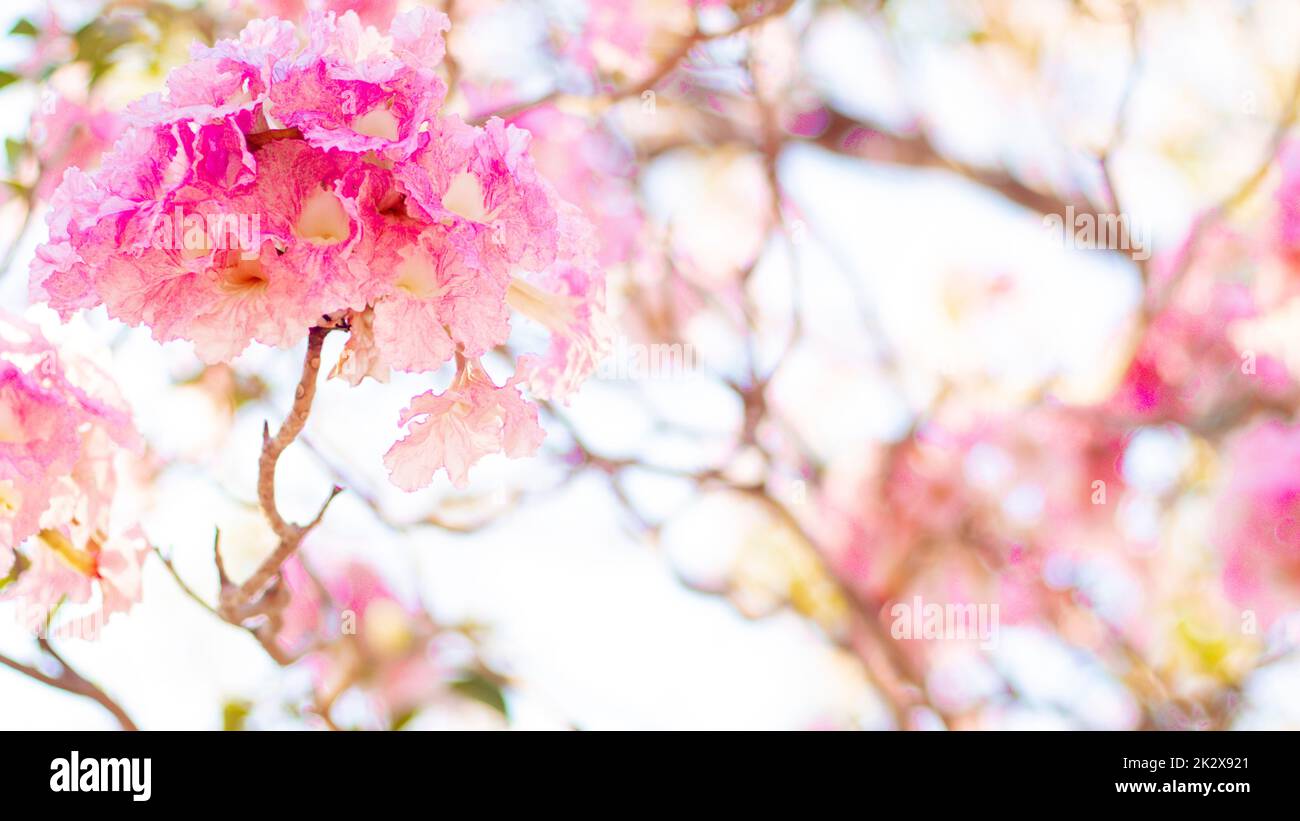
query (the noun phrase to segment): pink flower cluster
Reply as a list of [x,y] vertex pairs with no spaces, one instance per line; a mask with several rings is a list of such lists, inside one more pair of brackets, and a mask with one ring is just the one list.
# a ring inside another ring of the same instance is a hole
[[907,601],[913,594],[946,601],[998,601],[1009,624],[1032,617],[1042,606],[1045,567],[1071,565],[1074,557],[1096,555],[1124,543],[1114,515],[1127,489],[1119,464],[1127,442],[1123,429],[1095,424],[1086,411],[1050,403],[1019,414],[956,414],[931,420],[876,466],[832,484],[818,505],[812,531],[834,548],[841,575],[871,597]]
[[295,20],[308,15],[314,11],[329,11],[340,15],[353,10],[364,24],[379,27],[385,27],[392,21],[397,5],[396,0],[260,0],[255,4],[260,12],[284,19]]
[[1228,468],[1227,483],[1219,497],[1213,538],[1222,555],[1224,585],[1230,599],[1239,606],[1255,609],[1263,625],[1295,608],[1300,587],[1300,428],[1277,421],[1268,421],[1239,432],[1229,442],[1226,449]]
[[122,129],[122,124],[114,114],[99,107],[97,103],[80,101],[75,98],[50,92],[42,101],[32,119],[30,137],[35,156],[40,165],[40,178],[36,186],[36,195],[43,200],[50,196],[66,168],[73,166],[85,168],[97,163],[102,152],[114,142]]
[[444,687],[451,670],[437,659],[436,626],[426,614],[402,601],[370,566],[352,561],[332,569],[318,584],[297,556],[284,563],[284,578],[292,594],[277,641],[289,653],[305,653],[318,693],[334,697],[355,684],[363,688],[379,711],[395,717],[430,700]]
[[129,414],[110,379],[88,362],[60,354],[35,327],[13,317],[0,315],[0,558],[1,596],[23,600],[31,608],[30,627],[38,630],[60,602],[85,603],[98,591],[101,607],[83,620],[91,632],[115,612],[124,612],[140,598],[142,566],[148,547],[137,526],[121,527],[111,511],[116,483],[115,460],[119,452],[141,446]]
[[[1135,421],[1193,423],[1206,414],[1225,395],[1250,396],[1265,400],[1282,398],[1294,387],[1283,363],[1262,353],[1255,359],[1253,372],[1244,372],[1242,354],[1229,335],[1234,322],[1260,316],[1262,307],[1256,295],[1244,283],[1222,280],[1222,271],[1259,266],[1258,244],[1249,237],[1219,226],[1194,243],[1191,235],[1175,253],[1157,256],[1153,261],[1153,280],[1157,289],[1170,288],[1168,303],[1152,319],[1119,385],[1107,404],[1109,408]],[[1180,272],[1186,254],[1194,254],[1186,271]]]
[[[63,317],[103,304],[109,315],[133,326],[146,325],[157,340],[190,339],[206,362],[230,361],[254,341],[283,348],[297,344],[319,323],[348,327],[351,333],[334,375],[355,385],[367,376],[384,382],[391,371],[433,372],[454,359],[458,373],[448,391],[417,396],[401,419],[413,429],[384,458],[397,484],[410,491],[428,484],[441,467],[461,486],[469,466],[489,452],[529,455],[542,441],[536,410],[519,392],[526,386],[535,397],[562,399],[577,388],[603,355],[603,286],[593,233],[577,209],[562,201],[529,158],[530,133],[495,119],[479,127],[440,112],[446,89],[437,71],[444,54],[445,14],[421,8],[395,17],[386,34],[363,24],[354,13],[313,15],[302,43],[293,25],[276,19],[252,21],[236,39],[193,48],[191,62],[170,74],[164,91],[128,108],[129,128],[93,176],[69,168],[50,205],[50,238],[32,263],[32,297],[49,302]],[[548,350],[521,356],[507,385],[496,386],[476,361],[508,340],[513,310],[540,323],[551,335]],[[223,229],[238,216],[257,226],[252,247],[236,246]],[[175,224],[201,226],[181,243],[170,242]]]

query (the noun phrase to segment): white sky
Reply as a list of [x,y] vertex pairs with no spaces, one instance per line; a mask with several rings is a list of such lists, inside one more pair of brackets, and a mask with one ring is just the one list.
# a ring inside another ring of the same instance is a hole
[[[881,726],[886,719],[852,668],[800,619],[788,614],[750,622],[724,602],[682,589],[666,563],[666,555],[698,573],[716,569],[742,524],[677,529],[662,552],[634,537],[608,490],[593,476],[529,503],[485,532],[462,538],[429,529],[394,538],[348,493],[338,499],[312,542],[331,553],[357,553],[383,567],[399,589],[422,596],[443,619],[473,618],[494,627],[493,654],[521,683],[511,706],[521,727],[648,728],[801,728],[853,718],[863,726]],[[869,350],[844,272],[835,271],[835,255],[848,256],[856,283],[875,300],[892,339],[918,374],[988,367],[1011,385],[1064,370],[1085,393],[1135,295],[1132,274],[1106,256],[1070,254],[1052,246],[1036,219],[944,174],[864,166],[809,148],[790,151],[782,161],[781,176],[815,236],[799,248],[814,336],[853,357]],[[144,728],[218,728],[223,698],[256,698],[260,726],[280,725],[275,703],[303,682],[283,679],[252,639],[211,617],[181,595],[157,561],[149,561],[143,603],[108,627],[101,642],[64,648],[77,668],[111,692]],[[220,522],[233,543],[253,529],[237,500],[250,500],[262,418],[281,419],[300,354],[255,350],[242,361],[268,370],[276,380],[274,402],[244,410],[229,441],[204,469],[180,468],[167,473],[145,529],[201,591],[212,594],[211,528]],[[385,486],[380,456],[395,437],[396,412],[424,383],[408,378],[389,386],[323,384],[307,434],[401,515],[450,492],[444,481],[413,499]],[[1105,675],[1033,632],[1008,631],[997,656],[1035,701],[1000,717],[1007,727],[1063,727],[1059,703],[1095,727],[1122,727],[1132,720],[1131,706]],[[137,330],[118,340],[114,369],[146,435],[164,454],[184,448],[202,423],[167,384],[196,365],[185,345],[158,346]],[[808,65],[844,107],[894,121],[904,114],[869,31],[849,18],[816,34]],[[624,386],[597,384],[585,389],[571,410],[593,441],[613,449],[649,449],[664,463],[689,463],[700,456],[692,444],[653,435],[643,402],[629,399]],[[113,722],[97,705],[0,670],[0,728],[108,728]],[[828,450],[896,435],[902,421],[898,397],[870,387],[813,405],[819,447]],[[1003,123],[970,89],[940,83],[955,70],[927,53],[923,99],[967,129],[961,149],[978,158],[1009,129],[1020,129],[1026,146],[1044,138],[1046,124]],[[933,317],[947,275],[956,268],[1009,276],[1018,284],[1016,303],[995,321],[955,333]],[[700,379],[645,386],[651,400],[713,430],[727,428],[737,409]],[[297,445],[282,460],[282,495],[289,514],[311,513],[331,481]],[[1194,203],[1162,199],[1164,171],[1137,159],[1131,163],[1134,202],[1160,216],[1157,236],[1177,233]],[[551,472],[541,464],[491,459],[473,473],[475,491],[545,484]],[[1264,719],[1300,720],[1281,669],[1254,684]],[[644,479],[631,489],[666,511],[692,500],[670,481]],[[29,658],[30,640],[5,615],[13,606],[0,603],[0,653]],[[779,311],[789,262],[775,251],[762,267],[772,286],[756,295]],[[0,283],[0,305],[24,309],[27,252]],[[681,204],[683,180],[653,181],[650,206],[665,219]],[[27,127],[22,102],[12,90],[0,96],[0,131],[16,135]],[[95,315],[69,332],[108,343],[120,335],[118,327]],[[793,384],[817,385],[815,350]],[[1207,47],[1197,60],[1229,67],[1234,58]],[[435,710],[414,726],[441,726],[451,718]],[[11,3],[0,16],[5,31],[20,9]],[[978,683],[981,671],[950,672]],[[41,225],[25,241],[29,248],[44,235]]]

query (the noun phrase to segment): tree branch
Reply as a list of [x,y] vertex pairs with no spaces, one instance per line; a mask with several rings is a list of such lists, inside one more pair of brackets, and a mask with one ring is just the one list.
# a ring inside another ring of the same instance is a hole
[[[223,616],[238,623],[253,615],[264,615],[262,610],[249,606],[279,572],[280,567],[297,549],[305,535],[319,523],[330,503],[342,489],[336,485],[314,518],[303,526],[286,521],[278,510],[275,494],[275,471],[281,454],[295,440],[306,424],[316,390],[324,338],[339,325],[331,319],[310,330],[301,374],[290,413],[273,438],[270,434],[268,425],[264,425],[262,452],[259,461],[258,497],[260,505],[272,529],[280,539],[276,549],[238,588],[223,581],[221,611]],[[219,546],[216,554],[220,561]]]
[[52,676],[42,672],[38,669],[0,654],[0,664],[48,686],[91,699],[111,713],[123,730],[132,731],[139,729],[122,707],[118,704],[101,689],[78,673],[58,654],[46,639],[40,637],[38,644],[41,650],[59,665],[60,670],[57,676]]

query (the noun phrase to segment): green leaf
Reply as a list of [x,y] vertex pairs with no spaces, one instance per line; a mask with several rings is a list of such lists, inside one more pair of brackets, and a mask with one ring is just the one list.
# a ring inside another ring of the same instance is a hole
[[140,39],[141,30],[135,23],[129,20],[109,18],[98,18],[91,21],[73,34],[73,39],[76,46],[76,60],[88,63],[91,68],[91,81],[92,85],[116,63],[115,52],[122,47]]
[[467,698],[478,701],[490,707],[507,718],[509,714],[503,691],[499,684],[480,673],[471,671],[467,673],[466,678],[453,682],[450,686],[452,690]]
[[396,731],[400,730],[410,722],[418,713],[418,708],[412,708],[394,717],[390,725],[390,730]]
[[8,168],[12,170],[16,168],[19,162],[26,151],[27,145],[25,141],[9,138],[5,138],[5,152]]
[[0,88],[3,88],[21,79],[20,75],[4,70],[0,70]]
[[15,560],[8,575],[0,579],[0,590],[2,590],[10,584],[17,580],[20,574],[28,567],[30,563],[22,553],[14,553]]
[[9,31],[10,35],[18,35],[34,37],[38,36],[39,30],[28,18],[20,18]]
[[225,702],[222,712],[223,730],[228,731],[241,731],[245,729],[247,719],[252,709],[252,703],[246,700],[238,699],[232,699]]

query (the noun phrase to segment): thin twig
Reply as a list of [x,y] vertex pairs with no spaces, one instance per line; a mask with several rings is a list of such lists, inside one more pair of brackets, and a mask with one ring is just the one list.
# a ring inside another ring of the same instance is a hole
[[[699,45],[737,35],[754,26],[785,13],[793,6],[793,0],[781,0],[768,9],[718,32],[706,33],[697,28],[684,36],[676,48],[647,75],[639,81],[591,100],[601,107],[607,107],[625,99],[636,97],[655,88],[674,71],[691,53]],[[475,118],[472,122],[479,125],[494,117],[508,118],[525,111],[560,99],[566,95],[557,88],[537,98],[509,105]]]
[[138,730],[137,726],[124,709],[96,685],[85,678],[69,665],[54,649],[46,639],[40,637],[38,644],[42,652],[57,663],[60,669],[58,676],[52,676],[42,672],[38,669],[0,654],[0,664],[29,677],[43,684],[77,695],[89,698],[111,713],[123,730],[132,731]]
[[245,611],[246,607],[278,573],[281,566],[298,548],[304,536],[319,523],[330,503],[343,489],[335,485],[314,518],[302,526],[286,521],[278,510],[275,494],[275,471],[281,454],[295,440],[306,424],[316,391],[324,338],[337,326],[331,322],[310,329],[300,380],[296,389],[294,403],[285,421],[274,436],[270,435],[269,426],[264,425],[262,453],[259,462],[258,497],[262,510],[279,541],[275,550],[239,587],[223,589],[222,613],[241,622],[247,615],[257,615],[259,611]]

